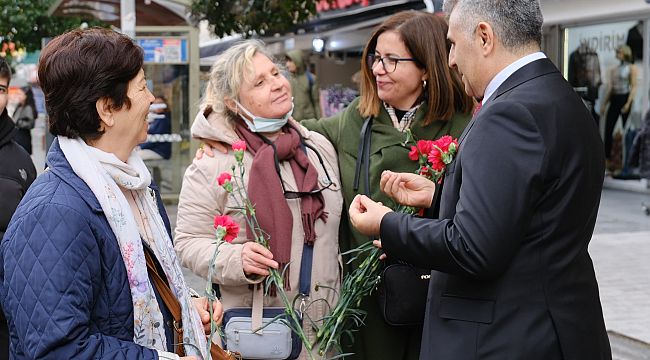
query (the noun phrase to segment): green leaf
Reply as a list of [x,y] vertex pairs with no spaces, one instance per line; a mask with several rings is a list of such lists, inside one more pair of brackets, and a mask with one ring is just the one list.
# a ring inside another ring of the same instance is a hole
[[11,0],[0,0],[0,43],[8,43],[13,42],[17,49],[23,49],[28,52],[32,52],[41,49],[41,44],[42,38],[54,37],[74,28],[78,28],[84,21],[89,26],[98,26],[107,27],[108,25],[100,21],[92,19],[91,17],[68,17],[48,16],[48,10],[55,0],[23,0],[19,1]]
[[191,17],[193,21],[208,20],[212,31],[218,38],[238,33],[247,36],[256,35],[272,35],[276,33],[284,33],[292,31],[297,25],[306,22],[316,14],[316,2],[311,0],[275,0],[271,1],[231,0],[193,0],[192,4]]

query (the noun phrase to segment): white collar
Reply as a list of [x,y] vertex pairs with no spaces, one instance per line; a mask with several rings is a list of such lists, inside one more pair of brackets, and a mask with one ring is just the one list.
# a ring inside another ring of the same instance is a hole
[[491,80],[486,88],[482,102],[482,105],[486,105],[484,104],[504,82],[514,73],[526,65],[534,61],[541,59],[546,58],[546,55],[542,52],[536,52],[523,57],[512,63],[505,68],[501,71]]

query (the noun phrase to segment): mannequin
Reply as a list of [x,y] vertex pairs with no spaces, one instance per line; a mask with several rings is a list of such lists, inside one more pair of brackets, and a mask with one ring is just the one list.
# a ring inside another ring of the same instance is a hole
[[[633,62],[634,61],[630,47],[626,45],[621,45],[616,50],[616,57],[621,63],[610,70],[610,81],[607,87],[606,93],[601,105],[601,113],[606,119],[604,139],[606,156],[609,160],[612,150],[612,133],[619,116],[621,116],[624,129],[627,121],[635,95],[637,86],[637,69]],[[608,104],[610,106],[605,113]]]

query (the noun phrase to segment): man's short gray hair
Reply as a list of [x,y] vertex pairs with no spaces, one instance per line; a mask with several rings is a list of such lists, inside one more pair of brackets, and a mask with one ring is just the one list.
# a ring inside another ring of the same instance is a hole
[[211,69],[209,79],[201,105],[202,109],[209,105],[215,113],[224,118],[232,118],[233,114],[229,111],[224,102],[225,98],[239,100],[239,92],[243,82],[248,78],[254,76],[255,72],[253,64],[253,57],[259,53],[264,55],[273,61],[273,57],[266,51],[264,43],[259,40],[245,40],[234,45],[218,56]]
[[499,40],[507,49],[512,50],[534,44],[541,46],[543,18],[540,6],[539,0],[445,0],[443,8],[448,17],[452,12],[457,12],[458,19],[462,19],[465,30],[468,35],[473,33],[479,21],[484,21],[490,24]]

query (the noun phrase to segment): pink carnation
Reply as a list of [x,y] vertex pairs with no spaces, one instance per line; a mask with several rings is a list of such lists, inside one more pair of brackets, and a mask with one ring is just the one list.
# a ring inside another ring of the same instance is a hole
[[225,183],[230,182],[232,178],[230,173],[226,172],[224,172],[220,174],[217,180],[219,185],[219,186],[223,186]]
[[241,140],[239,140],[232,144],[232,149],[235,151],[245,151],[246,149],[246,145],[245,141]]
[[231,217],[227,215],[221,216],[218,215],[214,217],[214,228],[217,229],[220,227],[225,229],[225,234],[223,240],[229,243],[231,243],[238,235],[240,228],[239,224],[234,221]]

